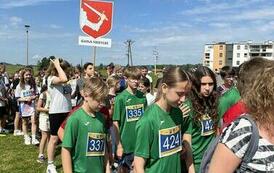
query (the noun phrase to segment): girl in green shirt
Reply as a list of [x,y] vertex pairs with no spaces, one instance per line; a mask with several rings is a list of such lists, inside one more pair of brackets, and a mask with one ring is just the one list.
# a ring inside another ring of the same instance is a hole
[[216,80],[215,75],[208,67],[200,66],[194,73],[192,77],[192,90],[190,94],[189,98],[191,102],[190,107],[191,111],[189,114],[188,123],[187,121],[188,126],[186,131],[184,135],[185,146],[187,151],[186,163],[190,173],[198,173],[203,155],[208,146],[212,140],[215,136],[217,127],[218,120],[217,111],[217,99],[218,95],[216,91]]
[[182,133],[183,135],[182,127],[184,126],[182,112],[178,107],[185,99],[186,88],[190,83],[185,72],[178,67],[174,67],[169,69],[164,75],[160,85],[159,86],[157,96],[155,103],[148,107],[143,116],[137,123],[136,128],[136,143],[134,156],[134,168],[136,173],[141,173],[145,172],[152,173],[181,173],[181,166],[180,155],[182,148]]

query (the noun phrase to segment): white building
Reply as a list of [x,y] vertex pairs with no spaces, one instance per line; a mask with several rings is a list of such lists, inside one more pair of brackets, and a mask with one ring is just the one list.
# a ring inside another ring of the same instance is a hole
[[267,41],[263,43],[251,43],[249,46],[249,54],[250,58],[260,57],[265,58],[270,60],[274,60],[274,56],[273,41]]
[[233,67],[237,67],[244,62],[249,60],[250,59],[249,52],[249,43],[251,42],[240,42],[238,43],[234,43],[233,46],[233,56],[232,65]]
[[[226,52],[221,52],[220,53],[222,44],[218,43],[206,44],[204,47],[204,53],[202,63],[203,61],[203,65],[208,67],[213,70],[222,68],[224,66],[228,66],[237,67],[243,63],[244,62],[256,57],[260,57],[265,58],[270,60],[274,60],[274,48],[273,41],[267,41],[263,43],[254,43],[251,41],[247,41],[245,42],[238,42],[230,44],[223,42],[224,43],[226,48]],[[220,64],[220,61],[224,61],[225,63],[224,64]],[[224,54],[224,59],[221,60],[220,59]],[[218,67],[216,66],[219,65]]]
[[210,67],[208,68],[213,69],[213,64],[214,58],[213,60],[214,54],[213,44],[206,44],[204,48],[203,64],[205,66]]

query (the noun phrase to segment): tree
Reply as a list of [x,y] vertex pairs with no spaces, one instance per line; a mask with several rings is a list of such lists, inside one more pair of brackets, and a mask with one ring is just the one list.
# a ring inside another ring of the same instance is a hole
[[104,66],[101,62],[98,68],[100,70],[104,69]]
[[50,63],[50,58],[54,56],[52,56],[48,58],[46,57],[45,57],[41,60],[38,61],[37,66],[38,70],[41,70],[45,68],[49,68],[48,67]]

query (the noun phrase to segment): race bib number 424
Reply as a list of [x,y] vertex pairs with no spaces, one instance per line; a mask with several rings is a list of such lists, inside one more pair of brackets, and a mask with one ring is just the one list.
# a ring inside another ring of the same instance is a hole
[[159,130],[159,156],[160,158],[171,155],[178,152],[182,150],[181,132],[181,130],[180,126],[175,126],[175,127],[164,129]]
[[87,149],[86,156],[103,156],[105,153],[105,146],[106,134],[100,133],[88,133],[87,144]]
[[136,105],[126,106],[126,116],[127,122],[136,121],[143,115],[144,111],[144,105],[142,104],[138,104]]

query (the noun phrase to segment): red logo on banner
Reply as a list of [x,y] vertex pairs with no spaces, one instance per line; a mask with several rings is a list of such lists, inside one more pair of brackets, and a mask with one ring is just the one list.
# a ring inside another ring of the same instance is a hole
[[113,2],[104,1],[86,0],[81,0],[80,7],[80,27],[84,33],[96,39],[96,38],[101,37],[107,34],[111,31],[112,27],[113,11]]

